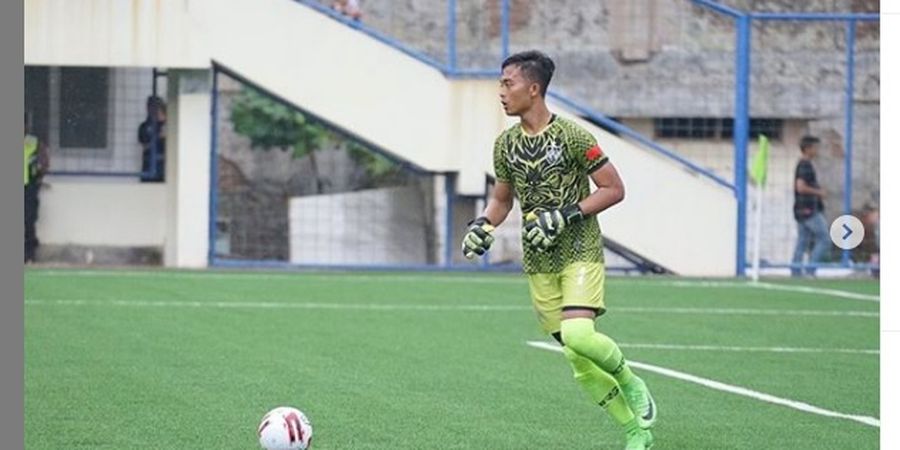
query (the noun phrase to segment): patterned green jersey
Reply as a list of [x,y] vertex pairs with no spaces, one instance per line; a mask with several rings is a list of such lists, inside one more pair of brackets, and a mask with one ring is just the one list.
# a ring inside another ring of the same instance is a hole
[[[519,123],[499,135],[495,142],[493,157],[496,180],[511,184],[522,208],[523,219],[531,211],[556,209],[579,202],[590,194],[589,174],[603,166],[608,160],[591,134],[570,120],[553,115],[547,127],[536,136],[526,135]],[[529,273],[559,273],[572,262],[603,262],[602,239],[599,224],[592,216],[582,222],[566,227],[550,249],[541,253],[524,245],[524,272]]]

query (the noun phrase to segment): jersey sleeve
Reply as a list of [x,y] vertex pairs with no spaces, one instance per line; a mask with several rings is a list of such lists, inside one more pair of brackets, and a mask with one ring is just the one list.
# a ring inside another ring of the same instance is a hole
[[585,129],[573,123],[571,132],[569,134],[568,150],[579,166],[585,173],[590,174],[597,170],[608,162],[608,157],[599,145],[595,137]]
[[505,138],[507,133],[502,133],[495,141],[493,155],[493,160],[495,176],[495,180],[507,183],[511,182],[511,177],[508,162],[505,153],[506,143]]

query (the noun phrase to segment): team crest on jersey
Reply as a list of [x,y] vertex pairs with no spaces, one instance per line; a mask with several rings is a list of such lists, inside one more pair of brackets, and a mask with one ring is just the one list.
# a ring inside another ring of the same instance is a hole
[[551,142],[548,146],[546,150],[546,158],[547,162],[551,164],[555,164],[559,162],[562,156],[562,148],[555,142]]

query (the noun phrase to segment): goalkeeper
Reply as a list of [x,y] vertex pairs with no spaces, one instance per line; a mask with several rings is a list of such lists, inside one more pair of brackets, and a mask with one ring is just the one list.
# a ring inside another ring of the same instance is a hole
[[[534,308],[542,328],[559,342],[579,384],[626,432],[627,449],[648,449],[652,444],[651,427],[656,419],[656,406],[645,383],[631,370],[617,344],[607,336],[595,330],[595,318],[605,312],[604,297],[605,272],[600,227],[594,216],[621,201],[624,196],[623,184],[616,170],[590,133],[575,123],[549,112],[544,98],[555,67],[551,59],[536,50],[511,55],[503,62],[500,83],[500,99],[506,115],[519,117],[519,122],[499,135],[495,142],[493,157],[496,181],[493,193],[482,215],[470,223],[462,245],[465,256],[470,259],[485,253],[493,242],[492,231],[504,221],[512,208],[514,195],[518,197],[524,217],[522,233],[524,264]],[[588,179],[599,188],[591,194]]]

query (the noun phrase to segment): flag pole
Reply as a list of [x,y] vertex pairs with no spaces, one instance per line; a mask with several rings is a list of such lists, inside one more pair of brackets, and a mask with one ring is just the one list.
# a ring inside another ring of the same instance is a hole
[[750,171],[750,178],[755,182],[756,188],[754,235],[755,233],[754,247],[751,270],[753,283],[758,282],[760,273],[760,266],[761,240],[762,242],[761,230],[763,210],[763,196],[766,182],[768,161],[769,145],[766,135],[760,134],[758,139],[759,149],[754,158]]
[[761,235],[762,213],[764,184],[757,184],[756,189],[757,194],[756,197],[755,232],[754,253],[752,269],[752,278],[753,282],[758,282],[759,278],[760,267]]

